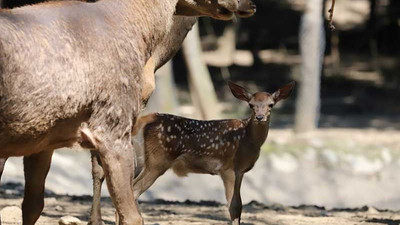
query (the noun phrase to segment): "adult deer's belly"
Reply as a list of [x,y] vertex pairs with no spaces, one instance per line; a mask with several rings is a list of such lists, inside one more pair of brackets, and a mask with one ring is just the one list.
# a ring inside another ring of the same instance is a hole
[[88,116],[83,114],[76,117],[57,121],[48,131],[40,134],[35,135],[29,134],[14,134],[11,132],[6,130],[0,132],[0,158],[10,157],[15,156],[24,156],[38,153],[44,151],[53,150],[64,147],[70,147],[81,139],[79,130],[82,123],[87,121]]

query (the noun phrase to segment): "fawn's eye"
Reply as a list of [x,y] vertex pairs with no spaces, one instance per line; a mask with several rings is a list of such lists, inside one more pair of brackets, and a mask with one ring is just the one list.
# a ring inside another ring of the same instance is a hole
[[249,107],[252,108],[254,107],[254,105],[249,103]]
[[270,104],[268,105],[270,109],[271,108],[275,105],[273,104]]

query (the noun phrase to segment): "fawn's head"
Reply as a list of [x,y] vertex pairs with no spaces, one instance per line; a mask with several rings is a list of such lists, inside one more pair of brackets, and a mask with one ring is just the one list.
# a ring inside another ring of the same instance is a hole
[[234,96],[239,99],[247,102],[252,111],[252,119],[258,121],[267,121],[270,112],[273,107],[277,102],[290,96],[296,82],[293,81],[280,88],[271,94],[267,92],[258,92],[251,94],[244,88],[228,80],[228,84]]
[[[234,13],[238,11],[238,7],[239,5],[238,0],[179,0],[176,7],[176,15],[189,16],[209,16],[216,19],[223,20],[228,20],[232,18]],[[246,6],[242,6],[242,8],[247,10],[248,13],[249,7],[247,3]],[[251,0],[239,0],[244,1],[251,2]],[[240,10],[245,12],[246,10]],[[253,12],[251,15],[255,13]]]

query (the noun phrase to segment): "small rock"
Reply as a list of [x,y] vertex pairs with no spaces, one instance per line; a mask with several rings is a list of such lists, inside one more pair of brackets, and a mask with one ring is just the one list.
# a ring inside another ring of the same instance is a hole
[[55,205],[57,203],[57,199],[53,197],[48,197],[50,198],[46,198],[44,199],[45,205],[49,206],[47,205]]
[[58,205],[55,207],[56,212],[57,211],[63,211],[64,209],[62,206]]
[[8,195],[17,195],[20,193],[16,190],[7,189],[6,191],[5,189],[5,194]]
[[2,222],[5,224],[21,224],[22,222],[22,211],[19,207],[15,206],[10,206],[3,208],[0,213]]
[[59,225],[80,225],[82,224],[80,220],[78,218],[70,216],[66,216],[62,217],[59,221]]
[[369,206],[368,205],[368,209],[366,213],[368,214],[372,214],[370,215],[374,214],[373,215],[378,214],[379,214],[379,212],[376,208]]

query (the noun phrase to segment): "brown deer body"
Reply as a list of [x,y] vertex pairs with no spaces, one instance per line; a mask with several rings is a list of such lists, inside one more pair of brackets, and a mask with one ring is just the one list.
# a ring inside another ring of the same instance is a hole
[[218,0],[217,4],[211,5],[205,0],[168,0],[164,1],[152,0],[102,0],[95,3],[88,3],[71,1],[42,4],[9,10],[0,10],[0,157],[24,156],[25,178],[25,193],[22,208],[24,225],[35,224],[43,208],[43,195],[45,178],[49,169],[53,150],[62,147],[69,147],[75,144],[98,151],[102,161],[109,191],[120,218],[120,224],[143,224],[142,220],[133,197],[131,182],[134,170],[130,129],[135,123],[141,106],[142,92],[142,73],[145,65],[157,46],[170,31],[175,10],[179,5],[184,4],[186,9],[182,13],[193,15],[207,15],[219,19],[230,19],[237,6],[237,0]]
[[258,92],[252,95],[243,88],[233,83],[229,83],[232,92],[236,97],[249,103],[253,113],[249,119],[241,120],[236,119],[207,121],[195,120],[167,114],[152,114],[140,117],[132,132],[135,136],[134,140],[137,154],[138,165],[142,165],[142,171],[135,179],[133,183],[134,194],[136,199],[154,183],[157,178],[171,168],[179,176],[184,176],[190,173],[202,173],[214,175],[220,175],[224,183],[227,202],[232,223],[236,225],[240,223],[240,218],[242,206],[240,194],[241,182],[245,173],[252,169],[260,154],[260,148],[268,136],[270,112],[272,108],[279,100],[288,98],[294,86],[293,82],[281,88],[272,94],[265,92]]

